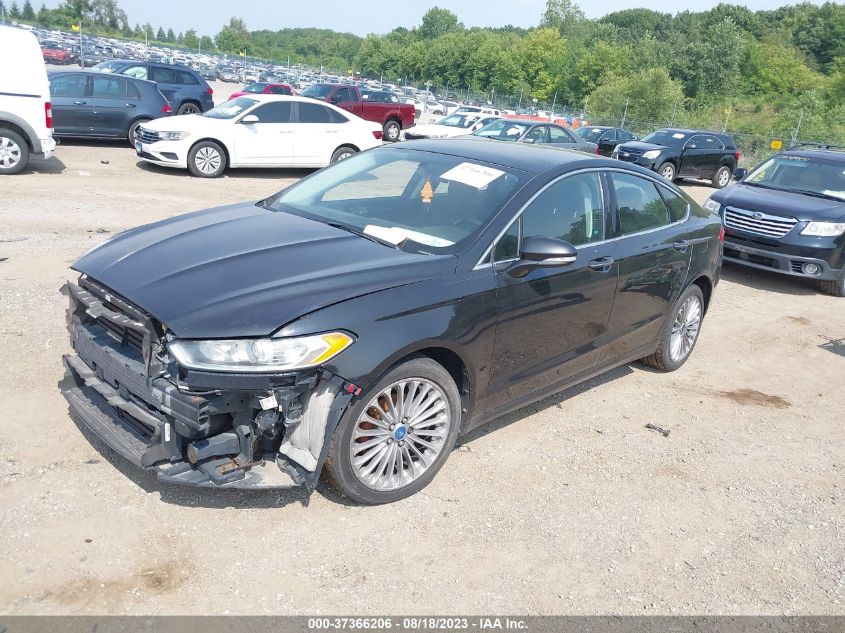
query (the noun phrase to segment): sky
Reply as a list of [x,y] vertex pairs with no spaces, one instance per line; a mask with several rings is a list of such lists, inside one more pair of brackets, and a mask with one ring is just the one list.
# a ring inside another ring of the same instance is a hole
[[[127,13],[131,25],[149,23],[154,27],[172,28],[177,32],[194,28],[201,34],[215,35],[232,16],[243,18],[250,30],[304,27],[319,27],[365,35],[369,33],[385,33],[399,26],[411,28],[420,24],[423,14],[434,5],[452,10],[466,26],[503,26],[509,24],[522,27],[537,26],[545,7],[545,0],[428,0],[424,2],[359,0],[239,0],[233,1],[213,0],[119,0],[120,5]],[[614,0],[576,1],[589,17],[594,18],[619,10],[640,7],[666,12],[669,5],[672,12],[710,9],[721,0],[675,0],[667,5],[666,0]],[[753,10],[770,9],[793,3],[782,0],[748,0],[733,4],[744,4]],[[49,0],[44,3],[49,7],[59,6],[61,0]],[[41,0],[31,0],[37,10]]]

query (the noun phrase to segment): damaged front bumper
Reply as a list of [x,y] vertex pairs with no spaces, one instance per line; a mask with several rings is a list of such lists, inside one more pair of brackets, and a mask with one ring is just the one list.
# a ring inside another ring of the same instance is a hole
[[181,368],[165,353],[164,328],[151,317],[111,291],[82,276],[79,285],[69,283],[61,289],[70,299],[67,322],[74,353],[63,355],[66,377],[59,385],[73,417],[136,467],[155,471],[162,482],[216,488],[284,488],[303,486],[310,490],[315,487],[335,428],[354,390],[343,379],[320,369],[281,375],[252,375],[199,372]]

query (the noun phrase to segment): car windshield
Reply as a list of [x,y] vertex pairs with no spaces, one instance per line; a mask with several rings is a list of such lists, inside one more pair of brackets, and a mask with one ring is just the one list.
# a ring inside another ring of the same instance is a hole
[[506,119],[500,119],[489,123],[475,132],[473,135],[507,141],[517,141],[525,132],[529,126],[524,123],[516,122]]
[[788,191],[796,191],[845,200],[845,162],[785,154],[773,156],[753,171],[742,181],[747,184]]
[[92,70],[107,73],[114,73],[119,71],[125,64],[123,62],[111,61],[100,63],[92,67]]
[[243,97],[238,98],[225,102],[205,112],[202,116],[218,119],[230,119],[237,116],[258,102],[254,99]]
[[452,114],[441,119],[436,123],[439,125],[462,128],[469,128],[480,119],[479,114]]
[[253,83],[243,88],[243,92],[254,93],[261,93],[267,87],[268,83]]
[[315,84],[310,86],[301,92],[301,95],[305,97],[320,99],[324,99],[334,90],[335,86],[327,84]]
[[271,209],[291,213],[330,224],[410,252],[435,253],[456,253],[460,244],[480,231],[527,176],[522,172],[449,155],[398,148],[381,148],[359,154],[320,171],[278,194],[268,202]]
[[669,147],[681,147],[690,138],[691,134],[668,130],[659,130],[642,138],[642,142]]
[[583,127],[576,130],[576,134],[582,138],[595,144],[598,140],[606,130],[606,128],[597,128]]

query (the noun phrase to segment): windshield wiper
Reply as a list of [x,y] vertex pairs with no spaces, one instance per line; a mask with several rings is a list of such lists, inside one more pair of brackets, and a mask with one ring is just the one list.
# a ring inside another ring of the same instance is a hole
[[787,191],[784,189],[759,183],[744,181],[742,181],[741,184],[750,186],[755,187],[778,191]]
[[324,223],[335,228],[347,231],[376,243],[384,245],[396,250],[401,250],[399,245],[367,233],[353,226],[338,222],[330,222],[322,220]]
[[789,191],[795,193],[832,200],[840,202],[845,202],[845,199],[835,196],[821,192],[813,191],[809,190],[793,189],[787,189],[784,191]]

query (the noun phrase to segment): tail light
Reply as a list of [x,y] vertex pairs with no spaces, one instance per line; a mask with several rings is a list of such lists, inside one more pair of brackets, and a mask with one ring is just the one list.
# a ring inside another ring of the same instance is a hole
[[595,150],[595,154],[600,155],[600,149],[598,145],[597,145]]
[[735,154],[735,159],[737,163],[738,164],[741,155],[740,151],[736,151]]
[[207,92],[207,94],[212,95],[213,93],[213,89],[210,87],[208,87]]
[[381,140],[383,137],[383,131],[381,130],[375,130],[372,132],[376,140]]
[[52,111],[51,102],[45,102],[44,106],[45,114],[45,124],[47,129],[51,129],[53,126],[53,118]]
[[165,114],[168,114],[172,112],[172,108],[170,104],[169,103],[165,103],[165,104],[162,108],[161,112]]
[[724,242],[725,236],[725,231],[724,226],[720,226],[719,239],[720,242]]

